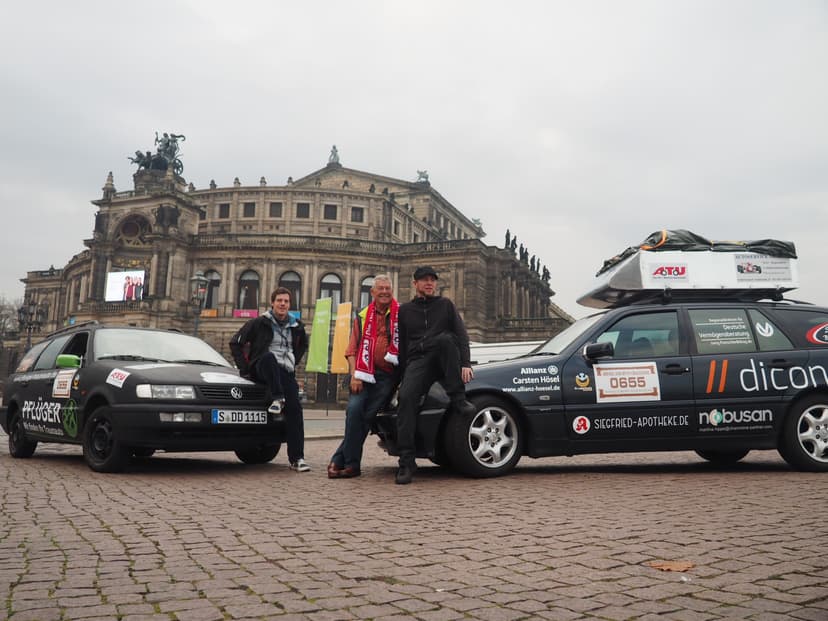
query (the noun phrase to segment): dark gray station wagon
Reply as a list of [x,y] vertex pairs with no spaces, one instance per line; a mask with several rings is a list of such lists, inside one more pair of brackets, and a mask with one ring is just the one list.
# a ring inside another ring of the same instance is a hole
[[7,382],[8,408],[0,414],[0,424],[9,435],[9,452],[14,458],[32,457],[39,442],[82,444],[85,462],[95,471],[112,472],[124,469],[131,458],[151,456],[155,451],[233,451],[244,463],[264,463],[276,457],[284,437],[284,423],[266,412],[267,388],[245,379],[216,351],[199,339],[176,332],[128,327],[109,327],[92,323],[58,331],[30,349]]
[[[705,460],[722,463],[736,462],[752,450],[776,449],[794,469],[828,472],[828,309],[800,303],[757,301],[757,295],[747,290],[742,296],[688,295],[651,303],[630,303],[581,319],[530,354],[514,360],[478,366],[466,392],[477,412],[465,416],[447,409],[447,398],[439,385],[433,386],[418,420],[418,454],[474,477],[498,476],[509,472],[522,456],[536,457],[631,451],[694,451]],[[394,410],[378,415],[374,426],[388,452],[396,455]]]

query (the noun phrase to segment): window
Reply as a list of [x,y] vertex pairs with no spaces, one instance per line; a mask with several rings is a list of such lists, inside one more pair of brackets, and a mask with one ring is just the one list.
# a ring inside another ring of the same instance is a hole
[[782,318],[790,336],[794,339],[798,347],[813,348],[825,348],[828,344],[828,313],[820,310],[776,309],[776,313]]
[[310,218],[310,203],[296,203],[296,218],[306,219]]
[[269,206],[269,216],[272,218],[282,218],[282,202],[271,202]]
[[781,330],[762,313],[753,309],[749,309],[749,316],[754,328],[755,334],[760,351],[784,350],[793,348],[791,341],[787,338]]
[[291,310],[300,310],[301,306],[301,278],[297,272],[290,271],[283,274],[279,280],[278,286],[286,288],[291,291]]
[[245,202],[243,205],[243,217],[248,218],[255,217],[255,207],[256,207],[254,202]]
[[395,236],[399,236],[400,232],[400,222],[395,220],[393,224],[393,233]]
[[202,221],[206,220],[207,210],[207,206],[205,205],[201,205],[199,211],[199,220]]
[[351,207],[351,221],[353,222],[360,223],[364,222],[364,207]]
[[33,370],[51,369],[56,367],[56,360],[57,356],[69,339],[71,335],[65,335],[56,338],[50,342],[42,354],[38,359],[36,364]]
[[615,346],[614,358],[639,358],[670,355],[678,355],[680,350],[679,343],[678,318],[674,311],[667,312],[643,313],[626,316],[615,323],[598,337],[597,342],[611,342]]
[[418,233],[414,233],[413,236],[413,241],[414,243],[418,243],[420,238]]
[[370,276],[363,279],[361,283],[360,292],[360,298],[359,305],[360,309],[366,307],[372,301],[371,290],[373,286],[374,280],[374,276]]
[[221,282],[221,276],[214,270],[210,270],[205,273],[205,277],[208,281],[206,295],[204,305],[204,309],[214,309],[218,308],[219,289]]
[[342,285],[341,278],[334,274],[327,274],[321,279],[320,288],[320,298],[332,298],[332,306],[334,310],[341,301]]
[[219,204],[218,209],[219,207],[218,218],[221,219],[228,219],[230,216],[230,203],[222,203],[224,204]]
[[249,270],[242,273],[239,279],[238,309],[259,309],[259,276],[255,271]]
[[323,218],[326,220],[337,220],[337,205],[333,204],[325,204],[324,207]]
[[743,309],[733,308],[719,308],[717,309],[692,309],[688,311],[692,325],[698,354],[706,354],[753,352],[756,348],[746,313]]

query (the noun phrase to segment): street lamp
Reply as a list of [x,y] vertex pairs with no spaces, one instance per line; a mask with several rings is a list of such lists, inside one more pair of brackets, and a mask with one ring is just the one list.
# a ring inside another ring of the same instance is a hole
[[194,315],[194,336],[198,337],[198,331],[200,315],[205,301],[208,281],[203,272],[198,271],[190,278],[191,288],[190,304]]
[[39,332],[46,320],[48,312],[48,303],[44,302],[39,304],[32,297],[17,310],[19,328],[27,332],[26,350],[28,351],[31,347],[31,337],[33,332]]

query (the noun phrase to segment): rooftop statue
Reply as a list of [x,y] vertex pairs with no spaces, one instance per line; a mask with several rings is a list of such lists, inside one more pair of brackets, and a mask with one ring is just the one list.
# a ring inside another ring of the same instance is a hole
[[174,173],[180,175],[183,170],[183,165],[178,156],[180,152],[178,141],[184,141],[186,136],[164,132],[160,138],[156,131],[155,138],[155,142],[157,149],[155,155],[150,151],[143,152],[139,150],[135,150],[135,156],[128,156],[128,159],[133,163],[138,165],[139,169],[166,171],[168,168],[172,167]]
[[417,170],[417,182],[424,182],[428,183],[429,181],[429,176],[427,170]]
[[336,145],[333,145],[330,153],[328,163],[331,164],[340,164],[338,151]]

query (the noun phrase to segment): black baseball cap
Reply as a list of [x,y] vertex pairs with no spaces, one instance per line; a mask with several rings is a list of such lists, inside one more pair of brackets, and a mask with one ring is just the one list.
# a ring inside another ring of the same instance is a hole
[[415,281],[423,278],[426,276],[430,275],[437,279],[439,278],[437,272],[430,266],[422,266],[417,268],[414,272],[413,278]]

